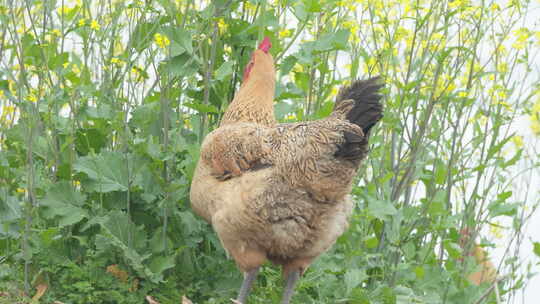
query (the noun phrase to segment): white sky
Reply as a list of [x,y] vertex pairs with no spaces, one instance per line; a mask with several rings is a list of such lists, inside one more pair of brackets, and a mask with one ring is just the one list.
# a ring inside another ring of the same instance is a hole
[[[532,272],[540,273],[539,258],[534,256],[532,248],[532,241],[540,242],[540,209],[530,219],[526,227],[525,238],[519,251],[519,257],[522,262],[521,266],[526,267],[528,263],[537,264],[532,268]],[[532,278],[529,283],[519,296],[512,303],[535,304],[540,303],[540,275]],[[523,136],[526,143],[534,143],[536,152],[540,151],[540,141],[538,137],[532,134],[528,119],[523,117],[518,119],[515,125],[515,129],[519,134]],[[531,28],[539,28],[540,20],[540,0],[533,0],[529,14],[524,25]],[[540,187],[540,172],[536,172],[529,177],[525,182],[529,183],[531,192],[528,201],[531,205],[537,200]],[[507,245],[507,238],[496,240],[497,247],[490,252],[492,258],[496,264],[503,259],[504,252]],[[540,60],[534,63],[533,73],[538,75],[533,78],[537,79],[540,72]],[[297,44],[289,50],[289,53],[297,50]],[[342,67],[349,62],[340,62],[337,67]],[[292,18],[290,26],[294,27],[296,19]],[[501,5],[509,1],[498,1]],[[346,58],[340,58],[340,60],[346,60]],[[525,272],[526,268],[521,270]]]
[[[532,242],[540,242],[540,210],[537,210],[528,221],[525,231],[525,237],[519,251],[519,258],[522,262],[522,267],[521,271],[526,272],[525,266],[529,263],[533,263],[532,272],[538,274],[530,280],[525,288],[512,303],[535,304],[540,303],[540,258],[534,256]],[[524,136],[524,141],[530,144],[532,154],[536,150],[537,156],[540,151],[540,142],[539,137],[534,135],[531,130],[529,119],[521,116],[517,121],[515,125],[516,130],[520,135]],[[538,200],[540,192],[540,170],[536,170],[529,178],[523,182],[530,184],[530,192],[527,202],[531,207]],[[540,0],[535,0],[531,5],[530,9],[524,24],[527,28],[535,28],[540,31]],[[504,253],[504,248],[508,246],[504,238],[495,242],[499,245],[492,253],[494,261],[500,261]],[[540,73],[540,59],[537,55],[531,74],[531,79],[539,79]]]

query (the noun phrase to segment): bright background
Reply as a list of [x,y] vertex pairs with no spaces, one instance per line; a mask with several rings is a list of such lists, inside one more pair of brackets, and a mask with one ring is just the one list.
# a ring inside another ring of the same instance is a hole
[[[370,136],[371,153],[360,169],[353,193],[357,203],[350,228],[331,251],[315,262],[298,285],[295,303],[477,303],[491,283],[475,286],[466,279],[469,274],[480,270],[463,246],[459,232],[464,226],[478,233],[473,241],[487,252],[503,278],[499,299],[492,293],[479,303],[536,303],[540,295],[539,263],[540,243],[539,187],[540,89],[540,3],[536,1],[349,1],[257,1],[116,1],[92,1],[13,1],[0,4],[0,303],[25,302],[34,297],[42,302],[102,303],[108,301],[139,303],[149,295],[161,303],[179,303],[182,295],[187,295],[196,303],[229,303],[243,278],[225,254],[211,228],[193,214],[189,206],[189,186],[203,137],[215,127],[238,86],[251,52],[264,35],[270,37],[277,68],[276,117],[283,123],[327,117],[339,88],[358,78],[383,75],[385,82],[385,118]],[[249,303],[278,303],[282,287],[279,270],[268,265],[263,269]]]

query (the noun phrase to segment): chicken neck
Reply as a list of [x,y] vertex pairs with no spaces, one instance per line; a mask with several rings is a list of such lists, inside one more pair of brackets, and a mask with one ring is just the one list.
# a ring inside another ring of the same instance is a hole
[[274,109],[273,104],[275,85],[275,80],[270,77],[262,77],[265,75],[252,75],[249,80],[242,85],[224,115],[220,126],[228,124],[240,122],[251,122],[261,124],[268,126],[275,126],[277,122],[274,116]]

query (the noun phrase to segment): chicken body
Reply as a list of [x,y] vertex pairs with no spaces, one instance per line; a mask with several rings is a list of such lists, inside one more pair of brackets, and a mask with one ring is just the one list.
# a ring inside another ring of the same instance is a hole
[[[201,148],[201,157],[196,169],[191,188],[191,203],[194,211],[212,225],[226,250],[245,274],[245,279],[239,294],[238,301],[243,303],[260,266],[267,260],[282,266],[287,283],[282,303],[289,303],[296,280],[316,257],[331,247],[348,226],[348,218],[354,206],[349,193],[360,162],[367,155],[368,135],[369,129],[382,117],[378,91],[381,86],[375,79],[360,81],[341,91],[332,114],[327,118],[316,121],[285,124],[276,124],[272,108],[268,108],[268,96],[257,98],[236,98],[230,106],[220,126],[206,137]],[[256,74],[240,90],[245,92],[256,84],[273,90],[273,82]],[[258,61],[255,53],[255,72]]]
[[[356,172],[356,163],[349,161],[343,161],[335,158],[337,147],[343,141],[342,130],[362,132],[357,126],[333,118],[316,122],[279,125],[275,127],[266,127],[251,123],[241,123],[222,127],[209,134],[202,148],[201,159],[194,178],[194,184],[199,186],[192,188],[192,205],[195,211],[213,225],[226,249],[244,271],[257,267],[266,259],[285,267],[285,276],[292,268],[304,270],[311,260],[330,247],[347,226],[347,218],[352,209],[352,202],[348,194],[351,188],[351,182]],[[222,181],[215,177],[224,173],[214,170],[211,164],[214,160],[237,154],[242,156],[243,161],[257,163],[253,168],[236,177]]]

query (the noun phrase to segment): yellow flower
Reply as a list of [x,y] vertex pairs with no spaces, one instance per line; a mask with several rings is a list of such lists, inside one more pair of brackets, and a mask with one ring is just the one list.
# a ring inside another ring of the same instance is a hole
[[483,72],[483,68],[480,64],[476,63],[473,66],[473,70],[476,74],[477,73]]
[[94,31],[98,31],[100,28],[100,26],[96,20],[92,20],[90,25],[91,29],[96,30]]
[[155,43],[161,48],[163,49],[167,47],[170,43],[170,41],[167,36],[163,35],[159,33],[156,33],[154,36]]
[[540,115],[540,98],[538,98],[536,102],[533,105],[531,110],[532,112],[529,118],[531,122],[531,128],[533,132],[537,135],[540,135],[540,123],[539,119]]
[[535,103],[532,108],[532,112],[533,114],[536,113],[539,115],[540,115],[540,98],[538,98],[538,99]]
[[295,65],[293,67],[293,71],[296,72],[302,72],[304,71],[303,66],[297,63],[295,63]]
[[[11,114],[15,111],[15,107],[11,105],[7,105],[9,106],[4,106],[3,109],[3,115],[7,115]],[[0,92],[4,92],[2,91],[0,91]]]
[[456,0],[451,2],[450,3],[449,1],[448,6],[453,9],[454,8],[456,8],[462,6],[462,1],[460,0]]
[[538,119],[538,115],[533,115],[535,114],[531,115],[530,114],[531,127],[532,131],[537,135],[540,135],[540,122]]
[[80,187],[81,184],[80,181],[76,180],[74,180],[73,183],[75,187]]
[[490,74],[488,77],[490,81],[491,79],[491,81],[495,80],[495,75],[494,74]]
[[30,93],[27,97],[27,100],[32,101],[30,102],[36,103],[38,100],[35,94],[34,93]]
[[226,32],[227,28],[228,28],[228,24],[226,24],[223,18],[219,18],[217,23],[219,31],[220,34],[224,34],[222,33]]
[[72,70],[75,74],[79,74],[81,72],[79,68],[76,64],[73,64],[72,66]]
[[442,33],[434,33],[432,36],[433,39],[436,40],[440,40],[444,37]]
[[69,62],[65,62],[64,64],[63,62],[63,67],[66,68],[71,64]]
[[506,47],[505,46],[501,44],[495,51],[497,53],[502,56],[505,56],[507,53]]
[[528,28],[521,28],[514,31],[515,37],[516,35],[516,40],[512,45],[513,48],[520,50],[525,48],[527,41],[531,34]]
[[494,223],[496,224],[490,224],[490,232],[494,237],[498,239],[502,239],[503,237],[502,231],[501,227],[499,223]]
[[1,88],[0,91],[0,99],[4,97],[5,95],[4,96],[4,92]]
[[62,35],[61,31],[57,29],[53,29],[52,32],[53,34],[57,36],[61,36]]
[[146,78],[143,72],[144,72],[141,67],[137,66],[133,66],[131,70],[131,75],[137,83],[145,79]]
[[295,114],[290,114],[285,117],[287,120],[294,120],[296,118]]
[[66,6],[61,6],[57,8],[57,11],[58,15],[66,15],[70,13],[74,8],[70,8]]
[[24,188],[18,188],[17,187],[16,192],[21,193],[25,193],[26,191],[26,189]]
[[395,34],[395,40],[397,41],[401,41],[399,40],[405,39],[409,36],[410,32],[409,30],[405,28],[400,26],[396,31]]
[[468,95],[469,94],[465,91],[460,91],[458,94],[459,97],[467,97]]
[[498,64],[497,67],[497,71],[501,73],[506,73],[508,71],[508,67],[507,63],[503,63],[505,62]]
[[350,30],[351,33],[357,33],[359,29],[359,24],[357,22],[353,21],[347,21],[343,22],[343,27]]
[[8,78],[8,86],[9,92],[13,95],[17,95],[17,86],[15,82],[16,81],[9,80]]
[[113,64],[116,64],[121,65],[125,63],[124,61],[118,58],[114,57],[113,57],[110,62]]
[[523,137],[519,135],[515,135],[512,137],[512,141],[517,148],[519,148],[523,147]]
[[247,2],[244,2],[244,7],[247,11],[251,13],[255,13],[257,6],[258,5],[253,4],[249,1],[245,1]]
[[291,36],[292,35],[291,30],[287,29],[283,29],[279,31],[279,38],[286,38]]
[[86,18],[82,18],[78,21],[78,25],[81,26],[81,27],[86,25]]
[[330,97],[334,97],[337,96],[338,92],[339,92],[338,88],[334,86],[334,88],[333,86],[330,94]]

